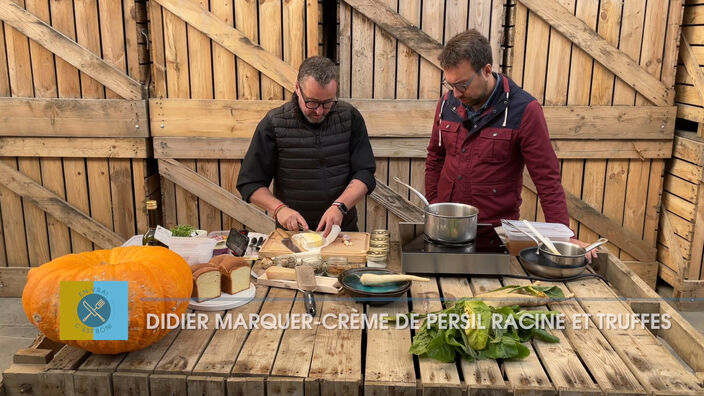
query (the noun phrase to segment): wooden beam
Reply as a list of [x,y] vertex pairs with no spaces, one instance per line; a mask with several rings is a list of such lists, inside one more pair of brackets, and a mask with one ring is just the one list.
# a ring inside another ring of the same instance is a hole
[[420,55],[432,64],[441,69],[440,63],[438,57],[443,48],[442,44],[431,37],[414,24],[378,0],[343,0],[353,8],[368,18],[387,33],[399,40],[404,44]]
[[672,105],[675,93],[647,71],[631,58],[610,44],[596,32],[555,0],[519,0],[524,5],[575,44],[654,104],[660,106]]
[[[639,261],[655,261],[656,253],[655,247],[651,247],[643,240],[622,226],[592,207],[582,200],[570,193],[565,191],[569,215],[588,227],[596,233],[609,239],[609,241],[627,252]],[[523,185],[537,195],[537,189],[526,170],[524,170],[523,181]]]
[[125,239],[59,197],[20,172],[0,162],[0,183],[17,194],[29,201],[58,220],[103,248],[112,248],[123,244]]
[[[4,267],[0,268],[0,297],[21,297],[23,292],[24,287],[27,281],[27,275],[30,268],[26,267]],[[11,265],[14,263],[8,263]]]
[[668,329],[661,327],[657,335],[663,338],[677,354],[681,358],[696,372],[704,371],[704,335],[698,331],[674,308],[637,276],[616,257],[609,253],[605,261],[606,268],[600,271],[619,293],[622,297],[645,299],[659,303],[660,308],[659,312],[661,316],[666,314],[670,316],[671,325]]
[[[643,140],[639,141],[631,140],[561,140],[553,139],[552,144],[558,158],[579,159],[635,159],[670,158],[672,151],[672,141]],[[154,147],[154,154],[155,158],[192,159],[243,159],[250,144],[250,138],[198,137],[155,137],[153,141]],[[396,137],[390,138],[371,136],[370,140],[375,157],[380,158],[426,158],[427,154],[428,137]]]
[[174,183],[212,205],[224,213],[234,218],[254,230],[254,231],[267,234],[274,230],[274,220],[253,205],[247,203],[221,187],[199,174],[184,166],[176,160],[170,159],[159,159],[159,173]]
[[90,158],[146,158],[151,150],[147,145],[147,138],[61,138],[39,137],[9,137],[0,139],[0,156],[15,157],[67,157]]
[[0,98],[0,136],[23,136],[32,137],[37,136],[60,137],[149,137],[147,111],[147,101],[136,101],[101,99],[68,99],[46,98]]
[[139,83],[98,56],[75,42],[11,0],[0,0],[0,14],[3,21],[56,55],[113,91],[125,99],[137,100],[142,98],[142,88]]
[[700,123],[704,122],[704,108],[682,103],[677,103],[677,117]]
[[195,2],[175,0],[156,0],[160,5],[196,29],[200,31],[232,53],[276,82],[289,91],[293,92],[295,88],[297,73],[296,69],[276,56],[273,55],[262,47],[254,43],[245,35],[200,6]]
[[423,211],[405,198],[390,188],[383,182],[377,178],[375,190],[370,194],[371,198],[396,215],[404,222],[417,223],[424,223],[424,216]]
[[[674,134],[676,107],[638,106],[546,106],[544,112],[552,139],[597,140],[671,140]],[[190,99],[151,99],[150,105],[152,136],[168,136],[231,137],[250,138],[258,124],[268,111],[283,104],[283,101],[196,100]],[[437,100],[416,100],[344,99],[356,107],[364,117],[370,137],[430,137]]]

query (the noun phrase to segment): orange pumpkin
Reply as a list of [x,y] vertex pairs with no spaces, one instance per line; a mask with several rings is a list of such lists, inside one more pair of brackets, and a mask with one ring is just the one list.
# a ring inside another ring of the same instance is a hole
[[[100,354],[115,354],[142,349],[154,343],[166,335],[170,330],[159,327],[155,329],[147,329],[147,313],[180,315],[186,311],[192,291],[192,274],[188,263],[179,255],[166,248],[151,246],[131,246],[62,256],[29,271],[28,280],[23,292],[22,301],[25,313],[31,322],[50,339]],[[60,340],[60,285],[61,281],[128,281],[128,311],[129,319],[127,340]]]

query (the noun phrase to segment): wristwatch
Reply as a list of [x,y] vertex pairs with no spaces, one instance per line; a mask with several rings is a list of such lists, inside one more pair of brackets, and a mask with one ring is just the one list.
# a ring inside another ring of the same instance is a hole
[[348,209],[346,205],[342,202],[337,201],[332,203],[332,205],[337,207],[343,215],[346,215],[348,213]]

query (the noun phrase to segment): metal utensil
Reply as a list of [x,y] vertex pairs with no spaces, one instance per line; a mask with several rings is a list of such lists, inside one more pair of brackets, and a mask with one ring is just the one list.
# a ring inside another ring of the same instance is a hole
[[504,228],[508,227],[507,226],[517,230],[528,236],[528,237],[536,243],[536,254],[539,254],[539,250],[538,246],[540,245],[540,241],[539,241],[532,235],[521,228],[514,225],[503,219],[501,221]]
[[586,253],[608,242],[608,239],[606,238],[601,238],[584,248]]
[[537,230],[531,223],[524,219],[523,222],[535,235],[544,244],[552,253],[556,255],[560,255],[561,254],[555,246],[550,240],[546,238],[539,232]]
[[297,246],[295,244],[291,239],[291,238],[288,233],[286,233],[283,229],[279,228],[276,228],[276,233],[279,234],[282,238],[281,242],[284,246],[290,250],[295,253],[297,253],[301,252],[301,249]]
[[430,206],[429,202],[427,200],[424,195],[414,188],[407,184],[401,181],[398,177],[394,177],[393,180],[406,187],[413,192],[419,197],[426,207]]
[[316,306],[313,294],[316,288],[316,281],[313,267],[305,265],[300,265],[295,268],[297,285],[299,290],[303,291],[304,295],[304,303],[306,310],[306,312],[312,316],[316,316]]
[[425,205],[424,210],[424,234],[430,239],[437,242],[446,243],[464,243],[474,239],[476,235],[478,216],[479,211],[476,207],[462,203],[444,202],[430,204],[424,196],[420,192],[409,185],[401,181],[398,177],[394,177],[395,181],[410,189],[413,192],[422,200]]

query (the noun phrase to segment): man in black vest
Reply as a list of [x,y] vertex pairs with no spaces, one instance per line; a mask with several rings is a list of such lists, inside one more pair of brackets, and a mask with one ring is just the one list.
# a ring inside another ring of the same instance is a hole
[[[364,121],[359,111],[349,104],[337,101],[338,77],[337,68],[331,60],[324,57],[317,56],[306,59],[300,66],[295,90],[291,101],[268,112],[257,127],[239,172],[237,187],[243,199],[269,211],[280,225],[289,230],[308,229],[313,225],[327,237],[333,225],[340,225],[343,231],[358,231],[355,204],[375,188],[375,161]],[[275,182],[273,195],[268,188],[273,178]]]

